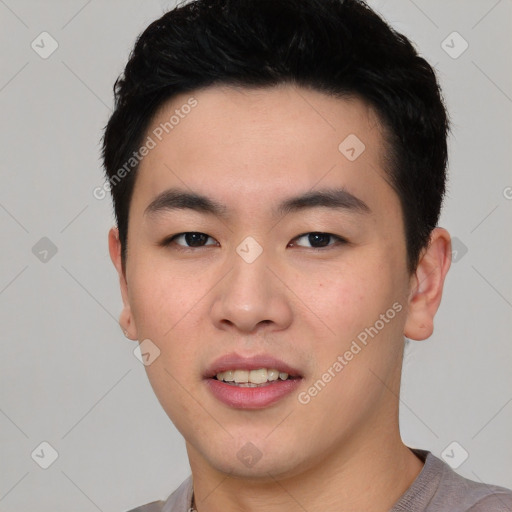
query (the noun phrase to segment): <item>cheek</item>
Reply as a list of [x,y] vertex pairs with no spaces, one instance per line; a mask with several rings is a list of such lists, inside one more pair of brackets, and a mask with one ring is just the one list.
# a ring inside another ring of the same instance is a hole
[[158,272],[154,266],[147,271],[138,273],[132,280],[132,312],[140,341],[150,339],[160,350],[158,358],[150,365],[145,367],[148,377],[157,397],[167,412],[186,407],[187,391],[197,370],[197,340],[202,339],[199,310],[204,304],[204,289],[207,285],[201,279],[181,276],[174,271],[159,269]]
[[197,364],[197,348],[192,333],[198,333],[193,325],[194,315],[194,306],[198,305],[202,289],[201,285],[190,286],[190,278],[179,277],[173,272],[156,268],[148,264],[148,269],[132,276],[131,287],[131,308],[140,341],[150,339],[160,350],[159,356],[149,365],[145,367],[148,378],[156,396],[164,409],[180,432],[191,428],[185,424],[185,418],[194,418],[198,413],[190,403],[190,396],[192,380]]
[[380,285],[367,266],[357,267],[348,263],[341,263],[325,266],[315,271],[310,271],[294,276],[294,290],[306,308],[307,315],[318,328],[324,330],[327,336],[332,337],[341,341],[349,337],[379,310],[379,303],[382,299],[379,295]]
[[[201,410],[195,401],[190,399],[195,390],[190,383],[190,367],[192,363],[189,358],[193,355],[180,350],[179,353],[168,352],[162,352],[161,356],[150,365],[145,367],[149,382],[160,404],[178,430],[184,435],[190,432],[196,428],[196,419],[201,418]],[[172,364],[178,360],[178,364]]]
[[140,271],[132,277],[130,284],[130,301],[132,313],[140,336],[164,340],[180,327],[181,321],[186,320],[186,315],[193,312],[195,307],[199,304],[202,294],[202,288],[201,279],[181,275],[168,269],[157,269],[151,265],[146,265],[147,270]]
[[[385,387],[380,379],[388,381],[397,369],[401,361],[399,357],[404,319],[404,305],[398,302],[391,274],[383,268],[362,265],[359,270],[342,275],[331,273],[331,278],[316,283],[311,299],[316,311],[331,331],[318,344],[319,336],[314,336],[315,368],[307,393],[311,395],[311,410],[315,411],[314,416],[322,417],[328,409],[331,416],[341,418],[328,427],[327,435],[336,436],[341,423],[353,426],[376,409]],[[371,268],[379,269],[372,273]]]
[[337,355],[342,354],[349,350],[354,340],[361,340],[368,343],[364,348],[365,356],[358,355],[356,359],[368,363],[372,360],[377,361],[386,354],[398,347],[403,329],[403,313],[405,307],[400,293],[401,285],[393,282],[398,278],[385,264],[378,264],[378,251],[373,251],[372,257],[358,259],[358,264],[329,265],[320,271],[305,273],[294,277],[296,294],[304,303],[304,313],[315,342],[319,370],[329,362],[334,361]]

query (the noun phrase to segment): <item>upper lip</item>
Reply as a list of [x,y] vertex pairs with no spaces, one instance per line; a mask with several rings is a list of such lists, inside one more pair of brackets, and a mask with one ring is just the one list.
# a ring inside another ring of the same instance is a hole
[[281,360],[274,357],[268,354],[263,354],[246,357],[240,355],[236,353],[229,353],[218,358],[209,365],[205,373],[205,378],[209,378],[213,377],[219,373],[229,370],[255,370],[263,368],[272,369],[287,373],[291,376],[297,377],[301,377],[299,371],[295,368]]

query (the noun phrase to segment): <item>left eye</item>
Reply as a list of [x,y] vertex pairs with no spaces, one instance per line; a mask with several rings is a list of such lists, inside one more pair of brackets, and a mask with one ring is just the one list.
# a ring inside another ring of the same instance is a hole
[[[299,240],[304,239],[311,244],[313,249],[320,249],[331,246],[336,244],[329,244],[329,239],[333,239],[337,242],[342,244],[348,242],[341,237],[329,233],[317,232],[312,232],[310,233],[306,233],[296,238],[295,240]],[[300,243],[296,245],[302,246]]]

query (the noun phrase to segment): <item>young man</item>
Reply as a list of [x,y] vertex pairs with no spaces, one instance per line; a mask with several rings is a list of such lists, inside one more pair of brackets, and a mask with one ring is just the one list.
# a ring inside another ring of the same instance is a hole
[[137,42],[123,75],[116,83],[116,107],[104,134],[104,160],[118,222],[109,235],[110,254],[119,275],[124,308],[119,321],[127,337],[140,342],[149,380],[166,413],[185,438],[192,474],[168,499],[134,509],[139,512],[304,511],[370,512],[511,511],[512,491],[466,480],[428,451],[406,447],[399,436],[398,411],[404,336],[418,341],[430,337],[451,259],[450,234],[437,225],[445,189],[448,121],[434,72],[412,46],[363,3],[355,0],[200,0],[177,7],[149,26]]

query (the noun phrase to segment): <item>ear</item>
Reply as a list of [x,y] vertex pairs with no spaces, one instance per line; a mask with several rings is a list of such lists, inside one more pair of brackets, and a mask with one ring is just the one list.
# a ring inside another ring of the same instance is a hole
[[128,288],[125,272],[123,268],[121,254],[121,241],[120,243],[118,228],[114,227],[110,229],[108,238],[110,257],[118,273],[123,304],[123,309],[120,315],[119,320],[120,325],[124,332],[127,338],[134,340],[138,340],[137,330],[133,319],[129,301]]
[[423,250],[416,272],[411,277],[411,281],[407,317],[404,329],[404,335],[408,338],[415,340],[424,340],[432,335],[434,328],[434,317],[440,305],[445,278],[450,267],[452,254],[451,245],[451,238],[447,230],[437,227],[432,231],[428,247]]

